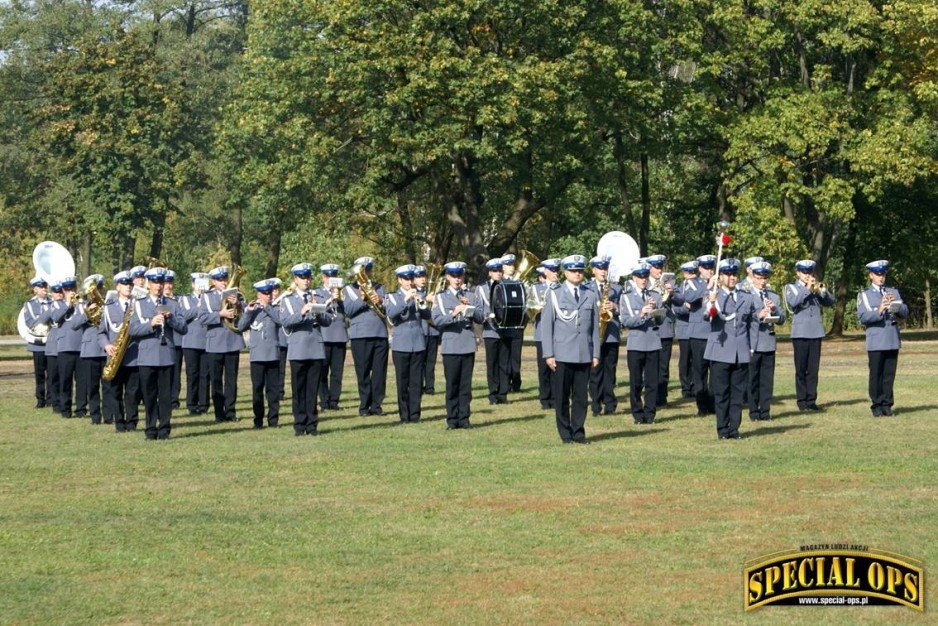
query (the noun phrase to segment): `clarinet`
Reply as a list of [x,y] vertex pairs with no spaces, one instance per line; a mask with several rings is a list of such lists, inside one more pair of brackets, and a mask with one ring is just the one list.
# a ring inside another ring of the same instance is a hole
[[[160,346],[166,346],[167,342],[165,334],[165,317],[164,319],[164,323],[160,325]],[[164,296],[159,296],[157,302],[157,306],[161,307],[165,306],[165,300]]]

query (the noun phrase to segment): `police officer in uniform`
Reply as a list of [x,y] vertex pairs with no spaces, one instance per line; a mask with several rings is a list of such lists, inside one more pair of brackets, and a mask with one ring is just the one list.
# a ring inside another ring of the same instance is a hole
[[[174,363],[172,373],[172,378],[171,403],[172,409],[178,409],[180,406],[179,398],[181,390],[181,374],[183,358],[183,349],[181,340],[174,348]],[[174,292],[174,287],[176,276],[174,271],[167,269],[166,271],[164,287],[164,298],[176,301],[178,306],[179,301]]]
[[748,293],[754,293],[753,278],[753,273],[752,266],[757,263],[761,263],[766,260],[760,256],[753,256],[745,259],[743,263],[746,273],[746,278],[740,281],[737,286],[738,290]]
[[[504,329],[500,330],[509,344],[509,352],[507,373],[509,385],[508,391],[514,393],[519,392],[521,388],[521,362],[524,328]],[[516,258],[515,254],[505,254],[501,259],[503,274],[503,278],[515,280]]]
[[[114,423],[116,432],[126,432],[137,429],[138,419],[137,397],[140,392],[138,364],[138,341],[130,338],[116,374],[105,390],[104,412]],[[115,300],[106,303],[99,328],[98,344],[109,358],[116,350],[115,342],[126,318],[130,324],[130,318],[134,313],[134,301],[132,294],[134,287],[129,271],[123,271],[114,275],[113,279],[118,296]]]
[[822,342],[825,333],[823,321],[822,307],[834,305],[834,297],[826,289],[822,289],[814,276],[815,261],[808,259],[798,261],[795,265],[797,281],[786,286],[785,296],[788,307],[792,311],[791,336],[794,352],[796,392],[798,408],[802,411],[821,411],[821,407],[816,403],[817,397],[818,376]]
[[[223,321],[233,319],[235,312],[233,308],[222,310],[224,300],[223,293],[228,285],[229,270],[227,266],[221,266],[212,269],[209,273],[214,288],[202,295],[199,315],[199,319],[206,329],[206,338],[205,349],[209,363],[214,414],[216,422],[236,421],[237,381],[240,352],[244,347],[244,340],[242,335],[227,328]],[[242,295],[230,295],[227,299],[231,305],[238,301],[244,304]]]
[[661,355],[661,342],[659,334],[661,318],[656,317],[652,314],[661,307],[661,295],[649,288],[650,267],[647,263],[641,262],[631,269],[632,285],[628,292],[622,295],[619,307],[622,325],[627,329],[627,355],[630,383],[630,408],[635,424],[651,424],[655,421],[658,393],[659,362]]
[[46,339],[47,384],[51,397],[50,405],[53,413],[61,414],[61,396],[59,379],[58,356],[58,338],[59,328],[57,323],[53,321],[53,317],[58,311],[66,308],[61,280],[48,285],[51,293],[51,298],[48,306],[40,312],[37,318],[37,323],[47,325],[49,330]]
[[[440,332],[433,324],[431,319],[424,319],[423,324],[426,346],[423,368],[422,394],[431,395],[435,393],[435,366],[439,349]],[[431,311],[435,294],[428,292],[436,287],[427,284],[427,271],[425,266],[417,265],[415,271],[414,284],[419,296],[428,304]]]
[[257,298],[247,305],[237,324],[238,330],[243,333],[250,328],[250,369],[252,389],[253,429],[263,429],[265,409],[264,397],[266,393],[268,426],[276,428],[279,424],[279,343],[280,311],[272,305],[272,296],[276,283],[272,278],[253,283]]
[[590,391],[592,415],[597,417],[602,412],[608,415],[615,414],[617,407],[617,399],[615,394],[616,372],[619,357],[620,335],[618,304],[621,294],[621,287],[617,284],[608,283],[608,271],[611,259],[607,256],[595,256],[590,261],[593,279],[582,283],[584,287],[596,293],[597,303],[603,303],[603,293],[608,285],[608,294],[603,305],[607,314],[611,317],[604,330],[604,336],[600,337],[601,345],[599,366],[591,370],[589,386]]
[[333,291],[329,286],[329,281],[338,278],[340,267],[336,264],[325,264],[320,266],[323,286],[314,292],[319,302],[324,302],[331,299],[329,307],[326,312],[332,319],[329,325],[321,327],[324,344],[325,358],[321,374],[319,390],[320,405],[324,409],[339,409],[348,338],[348,332],[346,324],[344,300],[333,298]]
[[[95,303],[78,302],[75,307],[75,312],[69,323],[74,330],[81,332],[81,345],[78,366],[76,405],[75,416],[82,416],[89,412],[92,424],[102,424],[102,381],[106,390],[109,384],[101,378],[107,355],[98,343],[99,326],[91,323],[88,316],[94,314]],[[98,273],[85,278],[85,285],[93,281],[96,289],[101,290],[104,284],[104,277]],[[113,416],[105,414],[103,421],[111,424]]]
[[187,323],[187,331],[181,338],[181,347],[185,363],[187,381],[186,406],[189,415],[204,414],[208,409],[208,394],[210,378],[210,362],[205,350],[206,340],[206,328],[200,318],[203,289],[208,284],[209,276],[204,273],[190,273],[192,293],[178,297],[178,315]]
[[[357,283],[353,283],[345,287],[345,309],[349,322],[349,334],[359,393],[359,415],[383,415],[382,403],[385,397],[389,347],[387,321],[377,314],[374,307],[382,307],[387,294],[383,285],[372,280],[373,298],[369,304]],[[370,257],[361,257],[355,260],[354,265],[363,267],[366,274],[370,279],[374,264],[374,259]]]
[[131,318],[130,334],[138,341],[138,363],[140,386],[143,394],[146,418],[145,436],[147,440],[168,439],[171,429],[172,397],[172,372],[175,359],[175,345],[179,336],[188,330],[184,320],[177,315],[177,301],[165,298],[164,291],[166,268],[154,267],[145,272],[148,295],[134,302],[135,311]]
[[681,388],[682,398],[695,398],[691,368],[690,325],[689,320],[691,305],[684,302],[683,295],[686,287],[694,288],[694,282],[698,277],[696,259],[682,264],[681,269],[683,276],[683,280],[676,284],[670,302],[670,307],[674,316],[675,336],[679,346],[679,377]]
[[415,266],[409,264],[398,267],[395,271],[400,287],[396,292],[389,294],[386,300],[386,311],[393,328],[391,343],[392,356],[396,374],[399,418],[402,423],[419,422],[421,415],[422,383],[425,342],[423,323],[431,315],[426,303],[419,305],[416,289],[413,285]]
[[775,325],[785,323],[786,313],[781,304],[780,295],[771,289],[768,284],[768,279],[771,274],[771,264],[764,261],[756,261],[747,268],[749,275],[749,292],[754,304],[756,318],[750,343],[752,353],[749,365],[749,416],[752,421],[771,420],[770,407],[773,395],[776,348]]
[[291,370],[292,402],[294,421],[294,435],[299,436],[318,436],[318,389],[321,379],[321,370],[324,365],[325,353],[321,327],[330,325],[334,319],[327,313],[315,313],[312,308],[318,304],[325,304],[327,309],[331,302],[318,303],[311,287],[313,265],[304,261],[291,267],[295,289],[293,293],[282,300],[280,322],[288,337],[288,358]]
[[553,285],[547,295],[547,301],[542,313],[541,334],[545,358],[548,366],[554,371],[553,387],[556,423],[561,440],[565,443],[589,444],[585,434],[589,370],[598,366],[601,349],[598,332],[598,301],[594,291],[583,288],[582,282],[586,259],[581,255],[571,255],[563,259],[562,264],[566,280],[563,284]]
[[552,380],[553,372],[547,365],[543,353],[543,346],[541,332],[541,325],[546,298],[549,288],[558,281],[558,273],[561,267],[561,259],[557,258],[543,260],[540,266],[541,270],[538,281],[530,289],[530,299],[540,309],[534,319],[534,338],[536,349],[538,376],[538,395],[541,408],[547,410],[554,408],[553,399]]
[[[47,382],[47,363],[45,342],[40,340],[27,342],[27,350],[32,356],[34,372],[36,408],[44,408],[51,400],[51,395]],[[31,329],[37,324],[41,313],[49,308],[51,301],[46,294],[48,286],[45,280],[37,276],[30,281],[30,286],[33,291],[34,296],[23,305],[23,315],[26,326]]]
[[731,257],[720,262],[720,288],[708,293],[706,312],[712,327],[706,350],[706,357],[710,362],[717,432],[719,439],[741,439],[739,432],[745,388],[748,383],[748,366],[751,355],[750,337],[758,323],[755,313],[755,307],[749,295],[737,289],[739,261]]
[[488,280],[476,287],[476,297],[483,307],[484,321],[482,325],[482,337],[485,347],[489,404],[508,404],[507,395],[510,383],[509,376],[509,365],[511,345],[511,335],[504,330],[498,328],[494,321],[494,313],[491,307],[491,294],[495,284],[503,279],[503,268],[501,258],[488,259],[485,265],[488,275]]
[[62,418],[69,418],[73,417],[72,410],[73,392],[76,388],[75,381],[80,355],[83,330],[74,328],[70,321],[75,314],[78,299],[77,292],[77,281],[73,275],[62,279],[61,285],[64,293],[63,306],[56,309],[52,316],[52,320],[57,328],[56,339],[58,343],[58,365],[60,410]]
[[714,402],[710,382],[710,365],[705,357],[706,347],[711,331],[710,319],[707,313],[706,299],[715,268],[716,260],[715,255],[704,255],[697,258],[699,278],[685,281],[683,291],[679,299],[672,295],[675,304],[688,305],[689,339],[691,373],[697,409],[697,416],[705,416],[714,412]]
[[133,266],[129,271],[130,275],[133,281],[133,285],[141,289],[145,289],[147,285],[147,281],[145,277],[147,267],[143,265]]
[[868,353],[869,373],[869,382],[868,386],[873,417],[894,415],[893,409],[894,399],[893,390],[900,346],[899,320],[907,318],[909,311],[907,305],[903,302],[899,291],[893,287],[886,287],[885,282],[889,264],[887,260],[877,260],[866,264],[871,285],[858,293],[857,308],[859,320],[866,330],[866,348]]
[[435,296],[431,318],[441,334],[440,348],[442,356],[446,387],[445,398],[447,430],[473,428],[470,422],[471,382],[477,346],[472,323],[482,324],[484,317],[483,308],[477,298],[463,287],[466,264],[460,261],[452,261],[444,265],[444,274],[448,287]]
[[660,299],[660,306],[664,308],[666,314],[660,324],[658,332],[661,343],[661,353],[659,359],[658,383],[656,405],[660,407],[668,405],[668,388],[670,377],[670,364],[673,348],[673,342],[675,334],[675,316],[669,304],[674,290],[674,280],[665,280],[663,275],[667,259],[666,255],[660,254],[648,256],[645,261],[649,266],[650,270],[649,279],[649,289],[657,292]]

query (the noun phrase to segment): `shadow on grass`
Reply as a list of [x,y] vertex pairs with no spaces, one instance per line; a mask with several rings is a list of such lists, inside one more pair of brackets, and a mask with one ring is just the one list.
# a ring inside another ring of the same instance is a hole
[[862,397],[864,398],[856,398],[845,400],[839,400],[827,402],[822,405],[825,408],[830,407],[845,406],[849,406],[859,404],[868,404],[869,402],[868,398]]
[[486,422],[481,422],[473,425],[477,428],[484,428],[508,423],[529,421],[541,419],[545,419],[546,415],[542,413],[540,414],[534,414],[526,416],[499,419]]
[[938,405],[934,404],[929,405],[925,405],[905,407],[901,407],[894,410],[897,417],[898,416],[904,416],[908,414],[933,410],[938,410]]
[[759,428],[755,430],[746,431],[744,437],[747,438],[761,436],[765,436],[783,433],[787,431],[804,429],[812,426],[809,424],[792,424],[790,425],[781,425],[762,428]]
[[170,435],[172,439],[180,439],[194,437],[198,437],[214,435],[221,435],[242,432],[250,432],[255,430],[249,426],[220,428],[216,428],[194,432],[190,432],[180,435],[176,435],[175,432],[177,427],[174,423],[173,428],[174,434]]
[[608,433],[604,433],[593,436],[589,436],[588,439],[593,442],[640,436],[669,431],[671,429],[663,428],[657,428],[643,429],[635,428],[637,429],[626,430]]
[[203,420],[184,420],[174,416],[172,419],[172,425],[173,429],[181,427],[206,426],[213,426],[219,424],[226,423],[228,422],[217,422],[213,419]]

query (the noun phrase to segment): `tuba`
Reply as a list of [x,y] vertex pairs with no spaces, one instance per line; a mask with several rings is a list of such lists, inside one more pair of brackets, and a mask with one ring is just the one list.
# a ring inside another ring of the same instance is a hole
[[518,254],[521,258],[516,267],[515,273],[512,278],[520,282],[525,282],[529,275],[540,263],[540,261],[534,254],[527,250],[519,250]]
[[105,302],[97,285],[97,275],[92,275],[84,279],[82,286],[83,302],[90,325],[95,326],[99,325],[103,311]]
[[[244,311],[244,306],[242,301],[240,292],[237,292],[238,300],[233,305],[228,302],[227,298],[223,299],[221,306],[220,311],[225,311],[233,308],[235,314],[231,319],[223,318],[223,322],[226,328],[233,332],[237,332],[237,323]],[[245,269],[241,266],[236,264],[232,264],[232,276],[227,288],[238,290],[240,282],[245,274]]]
[[[65,247],[55,241],[45,241],[38,244],[34,249],[32,257],[34,269],[37,275],[50,285],[62,277],[75,274],[75,266],[73,258]],[[36,345],[44,345],[50,328],[45,324],[37,324],[30,328],[25,325],[25,311],[21,308],[17,321],[17,328],[21,337],[29,343]]]

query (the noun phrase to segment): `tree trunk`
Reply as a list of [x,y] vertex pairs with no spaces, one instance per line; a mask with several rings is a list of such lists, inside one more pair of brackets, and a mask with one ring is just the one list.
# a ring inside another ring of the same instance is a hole
[[455,190],[449,216],[454,233],[461,243],[468,263],[474,271],[480,271],[486,260],[486,248],[483,242],[480,216],[483,199],[480,188],[479,176],[474,167],[474,159],[469,154],[459,154],[454,161],[454,176]]
[[925,281],[925,289],[924,293],[925,305],[925,326],[927,330],[933,330],[933,320],[932,301],[930,289],[930,277],[926,274]]
[[81,250],[78,270],[83,277],[87,277],[91,273],[92,261],[92,234],[89,230],[85,230],[81,245]]
[[193,1],[189,6],[187,12],[185,34],[187,41],[194,34],[196,21],[196,5]]
[[282,215],[276,220],[270,233],[265,271],[265,276],[270,277],[277,276],[282,242],[283,219]]
[[149,256],[159,260],[162,253],[162,248],[164,236],[164,222],[163,218],[158,218],[158,223],[154,223],[149,252]]
[[405,253],[408,259],[417,260],[416,239],[416,233],[410,213],[410,210],[405,191],[398,191],[396,195],[397,196],[398,214],[401,222],[401,226],[403,233]]
[[644,152],[640,155],[641,177],[641,202],[642,206],[641,223],[639,234],[639,242],[640,252],[643,257],[649,255],[648,244],[650,225],[650,192],[649,177],[648,154]]
[[123,240],[120,263],[115,272],[126,270],[137,264],[135,256],[136,233],[132,231],[127,234]]
[[628,166],[625,151],[624,143],[622,139],[621,132],[616,132],[614,136],[614,156],[617,168],[616,176],[616,180],[620,203],[628,234],[633,235],[637,233],[636,225],[628,195]]
[[242,265],[241,249],[243,236],[242,223],[243,206],[240,200],[231,207],[232,217],[231,261],[233,264]]
[[838,337],[843,336],[847,299],[847,274],[850,268],[854,267],[856,262],[855,248],[857,231],[857,219],[856,214],[848,226],[843,257],[843,274],[837,287],[833,321],[829,336]]

